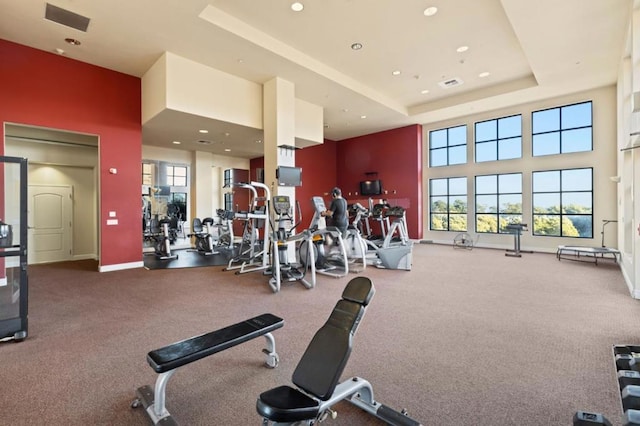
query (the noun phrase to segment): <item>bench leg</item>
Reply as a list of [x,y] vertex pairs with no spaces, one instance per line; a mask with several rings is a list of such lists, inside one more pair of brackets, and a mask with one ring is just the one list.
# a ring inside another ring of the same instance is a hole
[[263,349],[263,351],[266,355],[266,366],[270,368],[274,368],[278,366],[279,362],[279,358],[275,348],[275,339],[271,333],[266,333],[264,336],[267,342],[267,348]]
[[166,386],[171,376],[175,373],[176,369],[174,369],[158,375],[155,385],[154,396],[153,413],[158,420],[170,414],[166,409],[165,405],[166,397]]

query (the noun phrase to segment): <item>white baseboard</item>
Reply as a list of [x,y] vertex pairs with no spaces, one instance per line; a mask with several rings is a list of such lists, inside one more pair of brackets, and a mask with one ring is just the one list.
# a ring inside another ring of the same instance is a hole
[[139,268],[144,267],[144,262],[142,261],[138,261],[140,262],[132,262],[120,264],[106,265],[102,266],[102,264],[99,268],[99,272],[108,272],[120,270]]
[[2,277],[4,278],[0,278],[0,287],[5,286],[8,284],[8,281],[6,277]]

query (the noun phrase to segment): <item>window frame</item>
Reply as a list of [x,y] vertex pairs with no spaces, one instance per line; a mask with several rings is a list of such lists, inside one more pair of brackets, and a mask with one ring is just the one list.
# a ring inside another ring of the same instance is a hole
[[[468,141],[468,131],[467,124],[453,126],[439,129],[430,130],[428,134],[429,157],[428,164],[429,169],[430,168],[452,166],[464,164],[468,164],[468,155],[467,151]],[[464,162],[451,164],[450,161],[450,152],[452,148],[457,148],[463,146],[465,147],[464,152]],[[456,129],[459,128],[464,128],[464,135],[465,133],[464,143],[451,144],[449,134],[452,129]],[[442,147],[432,148],[432,133],[444,131],[446,132],[446,144]],[[446,164],[433,165],[433,151],[445,150],[446,154]]]
[[[468,176],[455,176],[453,177],[442,177],[429,179],[429,230],[432,231],[459,232],[466,232],[468,229]],[[466,200],[464,212],[451,212],[451,206],[449,202],[450,197],[464,196]],[[466,190],[464,194],[454,193],[450,193],[450,179],[465,179],[465,188]],[[447,201],[446,213],[442,212],[434,212],[432,208],[432,200],[436,197],[444,197]],[[433,185],[432,184],[433,181],[441,181],[446,180],[447,189],[446,194],[441,194],[433,195],[432,192]],[[451,229],[451,216],[465,216],[465,229]],[[446,215],[446,229],[437,229],[433,228],[433,215]]]
[[[507,230],[503,230],[500,225],[500,218],[505,215],[520,216],[520,223],[522,223],[524,215],[523,210],[523,172],[513,172],[511,173],[498,173],[479,175],[474,176],[474,222],[475,232],[481,234],[508,234],[513,232]],[[520,195],[520,213],[501,213],[500,204],[500,196],[504,196],[507,195]],[[520,175],[520,192],[500,192],[500,176],[507,176],[510,175]],[[497,227],[497,232],[478,231],[478,214],[495,216]],[[495,175],[496,183],[496,193],[478,193],[477,179],[480,177],[490,177]],[[496,209],[495,213],[491,212],[478,212],[478,195],[483,196],[490,196],[495,195],[496,199]]]
[[[531,112],[531,151],[532,157],[541,157],[551,155],[559,155],[583,152],[592,152],[594,143],[593,136],[593,100],[589,100],[538,110]],[[562,115],[563,109],[585,104],[590,104],[589,125],[563,128],[562,119]],[[563,136],[566,132],[580,130],[583,129],[590,129],[590,146],[588,150],[570,151],[563,151]],[[539,132],[535,132],[534,127],[535,114],[538,113],[548,112],[554,110],[558,110],[558,128],[553,130],[548,130]],[[536,136],[545,135],[552,135],[558,133],[558,152],[543,154],[536,154]]]
[[[474,122],[474,159],[475,163],[481,163],[495,161],[505,161],[521,159],[523,155],[522,144],[522,114],[520,113],[482,121]],[[500,121],[512,118],[515,117],[520,117],[520,128],[519,135],[516,136],[500,137]],[[519,157],[508,158],[500,159],[500,147],[504,146],[505,142],[520,138],[520,153]],[[484,124],[495,121],[496,131],[495,139],[490,139],[478,141],[478,130],[477,132],[478,125]],[[488,160],[478,161],[478,145],[486,144],[495,142],[496,146],[495,158]]]
[[[531,230],[532,236],[539,237],[569,238],[590,239],[594,239],[594,225],[593,221],[595,208],[594,203],[594,167],[573,167],[575,168],[543,170],[536,170],[531,172],[531,193],[532,201],[531,205],[532,223]],[[590,190],[569,190],[563,191],[562,186],[562,176],[563,172],[572,171],[577,170],[591,170]],[[590,193],[591,210],[591,214],[579,213],[564,213],[563,200],[563,193]],[[591,229],[590,236],[577,236],[563,235],[563,218],[569,216],[581,216],[590,217]],[[536,213],[535,194],[559,194],[559,213]],[[535,220],[536,216],[556,216],[560,217],[559,235],[544,234],[536,233]],[[559,172],[558,191],[535,191],[535,173],[547,173],[550,172]]]

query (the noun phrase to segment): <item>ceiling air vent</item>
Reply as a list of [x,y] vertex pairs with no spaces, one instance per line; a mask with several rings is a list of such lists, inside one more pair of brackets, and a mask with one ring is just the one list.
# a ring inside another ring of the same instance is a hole
[[73,28],[80,31],[86,32],[90,21],[90,19],[88,18],[70,11],[47,3],[45,13],[45,19]]
[[210,145],[214,143],[214,142],[210,140],[206,140],[200,139],[202,140],[197,140],[198,145],[199,144],[206,145]]
[[462,79],[456,77],[456,78],[449,79],[438,83],[439,86],[445,89],[462,85],[464,80],[460,80]]

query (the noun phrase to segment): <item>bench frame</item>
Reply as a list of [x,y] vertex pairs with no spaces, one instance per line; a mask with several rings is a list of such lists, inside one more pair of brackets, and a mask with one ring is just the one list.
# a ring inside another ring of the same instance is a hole
[[[171,369],[158,373],[153,390],[150,385],[139,387],[136,391],[136,397],[131,404],[131,408],[136,408],[142,405],[145,409],[146,413],[155,425],[162,423],[162,425],[177,425],[166,407],[166,387],[169,380],[180,367],[187,365],[194,361],[190,361]],[[225,342],[226,347],[222,349],[212,351],[206,355],[197,359],[201,359],[213,354],[253,339],[260,336],[264,336],[267,343],[267,347],[261,351],[266,355],[265,366],[269,368],[274,368],[278,366],[279,362],[279,357],[276,351],[275,340],[271,332],[272,331],[283,326],[283,321],[281,318],[279,322],[263,329],[267,331],[256,330],[251,337],[236,339],[232,342]],[[169,345],[166,348],[196,339],[202,336],[196,336],[189,339]],[[213,334],[225,329],[221,329],[207,334]],[[239,322],[237,325],[244,324]]]

